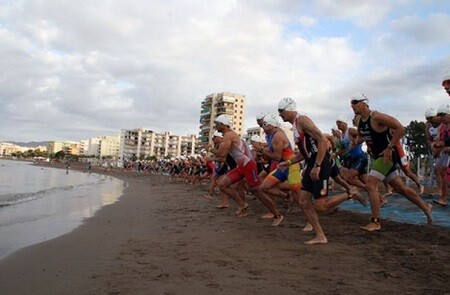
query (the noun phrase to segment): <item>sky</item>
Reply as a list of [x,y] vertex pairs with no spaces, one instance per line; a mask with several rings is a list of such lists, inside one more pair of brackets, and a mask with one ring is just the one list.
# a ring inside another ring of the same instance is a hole
[[0,0],[0,141],[80,140],[98,136],[119,134],[120,130],[142,127],[158,132],[169,131],[176,135],[198,134],[201,103],[208,94],[223,92],[231,92],[246,95],[245,129],[256,126],[255,116],[263,111],[276,113],[278,103],[284,96],[296,99],[298,112],[309,116],[323,132],[329,132],[339,115],[353,116],[348,97],[361,90],[370,98],[370,108],[392,115],[406,126],[413,120],[422,121],[427,108],[450,102],[441,85],[442,76],[450,69],[450,5],[448,0],[360,0],[219,0],[132,0],[128,1],[116,0]]

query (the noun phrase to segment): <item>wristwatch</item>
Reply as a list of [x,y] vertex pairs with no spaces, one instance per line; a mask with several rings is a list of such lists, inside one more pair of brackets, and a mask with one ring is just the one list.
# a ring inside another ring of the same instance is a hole
[[314,163],[314,167],[321,167],[321,165],[317,163]]

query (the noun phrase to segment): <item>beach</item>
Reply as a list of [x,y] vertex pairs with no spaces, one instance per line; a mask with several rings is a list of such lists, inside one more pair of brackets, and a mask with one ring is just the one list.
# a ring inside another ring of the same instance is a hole
[[368,223],[369,215],[340,210],[333,214],[319,216],[330,243],[323,245],[306,245],[302,243],[312,238],[313,234],[301,231],[306,222],[303,215],[296,210],[288,215],[279,228],[270,228],[270,222],[259,218],[265,211],[261,203],[249,195],[249,216],[242,218],[233,217],[234,204],[228,209],[219,210],[214,207],[219,201],[217,196],[212,202],[201,197],[206,191],[206,186],[194,186],[183,183],[170,183],[170,177],[117,171],[107,173],[125,181],[128,185],[119,201],[104,207],[73,231],[58,238],[24,248],[0,261],[0,294],[382,294],[450,294],[449,274],[450,242],[449,229],[437,226],[404,224],[390,221],[382,221],[383,230],[372,233],[363,232],[359,227]]

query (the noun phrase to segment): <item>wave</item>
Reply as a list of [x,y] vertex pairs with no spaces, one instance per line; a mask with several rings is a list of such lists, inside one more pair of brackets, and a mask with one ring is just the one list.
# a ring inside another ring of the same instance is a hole
[[25,202],[29,202],[34,200],[39,199],[48,195],[57,193],[71,190],[77,188],[92,186],[97,185],[105,181],[104,179],[100,179],[95,182],[88,182],[80,184],[57,187],[41,190],[35,192],[15,193],[9,193],[0,195],[0,207],[3,207],[17,204]]

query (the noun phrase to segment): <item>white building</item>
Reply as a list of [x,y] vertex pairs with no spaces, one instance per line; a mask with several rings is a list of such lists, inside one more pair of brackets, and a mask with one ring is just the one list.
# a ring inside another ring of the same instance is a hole
[[110,157],[116,160],[119,156],[120,136],[121,135],[115,135],[113,136],[101,136],[98,145],[97,143],[98,149],[98,154],[101,158],[106,157]]
[[194,135],[181,136],[177,135],[173,135],[167,131],[163,133],[157,133],[151,130],[143,128],[138,128],[131,130],[122,130],[120,135],[119,158],[127,160],[134,159],[143,159],[154,156],[158,158],[185,155],[192,155],[196,152],[197,146],[197,137]]

